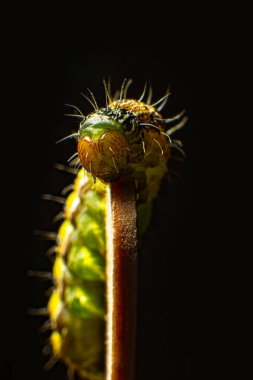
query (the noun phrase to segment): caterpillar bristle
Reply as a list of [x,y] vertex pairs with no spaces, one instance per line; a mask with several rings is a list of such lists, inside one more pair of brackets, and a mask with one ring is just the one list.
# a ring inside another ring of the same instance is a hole
[[48,298],[52,295],[54,288],[55,287],[51,287],[47,289],[44,294],[46,294],[44,295]]
[[179,120],[180,118],[181,120],[181,117],[185,114],[186,110],[183,110],[183,111],[171,118],[159,119],[160,118],[156,119],[162,121],[166,124],[169,124]]
[[78,133],[74,133],[72,134],[67,136],[55,142],[57,143],[54,144],[57,144],[68,140],[73,138],[77,138],[79,135]]
[[149,89],[147,101],[146,101],[148,105],[150,105],[152,100],[153,91],[151,83],[149,83]]
[[47,371],[53,368],[59,360],[56,356],[53,356],[44,364],[43,369]]
[[157,101],[155,103],[151,104],[151,107],[155,107],[160,104],[163,100],[170,96],[171,93],[166,93],[166,95],[161,98]]
[[103,80],[103,84],[105,92],[106,98],[105,96],[106,102],[106,107],[108,107],[108,104],[112,102],[110,101],[112,101],[109,93],[107,84],[104,78]]
[[56,253],[57,246],[55,245],[54,245],[48,249],[45,254],[47,258],[51,259],[52,260]]
[[114,165],[117,172],[119,173],[119,170],[116,164],[114,157],[113,156],[111,157]]
[[163,101],[157,109],[158,112],[162,111],[163,107],[164,108],[168,101],[169,96],[171,95],[170,87],[170,85],[167,89],[165,97]]
[[65,103],[65,105],[73,108],[78,111],[80,115],[84,118],[84,116],[82,112],[81,111],[77,106]]
[[54,168],[60,171],[65,171],[63,172],[69,173],[73,175],[76,175],[76,171],[73,169],[67,166],[57,163],[55,163],[54,166]]
[[75,171],[76,169],[77,164],[81,163],[80,162],[80,160],[78,156],[72,160],[69,164],[70,167],[74,167]]
[[88,88],[87,89],[89,92],[94,102],[96,112],[99,108],[97,102],[92,91]]
[[60,204],[65,204],[65,198],[59,196],[48,194],[42,194],[41,197],[42,200],[52,201]]
[[175,145],[176,143],[179,147],[183,148],[183,144],[180,140],[174,139],[172,140]]
[[163,155],[164,153],[163,149],[161,145],[157,139],[153,138],[153,141],[155,141],[161,150],[161,154]]
[[61,194],[64,195],[62,196],[67,195],[67,193],[73,190],[73,184],[69,184],[71,185],[68,185],[62,189]]
[[159,129],[160,128],[152,124],[146,123],[141,123],[140,126],[143,127],[147,127],[151,128],[155,130],[159,133],[161,133],[161,130]]
[[120,91],[121,90],[117,89],[113,96],[113,100],[118,100],[120,93]]
[[166,131],[167,134],[170,135],[171,135],[182,128],[184,125],[185,127],[185,125],[188,120],[187,116],[186,118],[185,116],[180,123],[179,123],[174,127],[173,127]]
[[146,92],[147,86],[147,82],[146,80],[143,91],[139,99],[138,98],[138,102],[141,102],[144,98]]
[[78,154],[76,151],[67,161],[70,165],[71,161],[75,159],[78,155]]
[[58,213],[53,219],[53,223],[56,223],[63,219],[64,219],[64,215],[65,215],[64,211],[62,211]]
[[28,314],[34,316],[47,316],[49,315],[48,308],[46,307],[42,307],[44,308],[29,308],[27,311]]
[[173,148],[180,152],[185,159],[186,155],[183,149],[176,144],[174,143],[172,143],[171,146],[171,148]]
[[184,180],[182,176],[179,172],[175,170],[169,169],[169,173],[173,175],[179,179],[183,184],[184,182]]
[[127,80],[126,78],[125,78],[122,84],[120,92],[119,101],[120,103],[123,97],[124,90]]
[[82,166],[81,162],[79,162],[77,168],[76,166],[77,173],[82,167]]
[[64,114],[64,116],[78,118],[83,120],[83,116],[75,114]]
[[144,156],[146,152],[145,146],[145,144],[144,140],[142,141]]
[[123,94],[123,98],[126,99],[127,97],[128,90],[129,88],[133,82],[133,80],[131,79],[129,79],[126,84],[125,87]]
[[43,326],[40,326],[38,331],[40,332],[38,333],[44,334],[44,333],[53,329],[52,323],[50,319],[46,321],[41,325]]
[[81,92],[81,95],[91,104],[95,111],[97,110],[96,106],[91,100],[88,96]]
[[57,235],[57,233],[49,231],[34,230],[34,235],[44,238],[46,240],[56,241]]
[[111,83],[111,77],[110,76],[108,77],[107,86],[108,92],[110,96],[110,98],[112,98]]
[[161,131],[160,133],[163,135],[169,140],[170,146],[172,145],[172,140],[169,135],[165,132]]
[[42,271],[38,271],[30,270],[26,272],[29,277],[34,277],[42,279],[51,280],[52,280],[52,273],[50,272]]

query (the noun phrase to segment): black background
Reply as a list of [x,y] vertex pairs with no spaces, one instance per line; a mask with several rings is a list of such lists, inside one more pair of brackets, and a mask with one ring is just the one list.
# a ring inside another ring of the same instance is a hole
[[34,236],[34,230],[56,230],[58,224],[52,223],[52,217],[61,210],[60,206],[48,204],[40,200],[41,193],[60,194],[61,189],[73,179],[53,169],[54,162],[66,163],[67,159],[75,150],[75,144],[69,141],[55,146],[56,141],[77,128],[77,123],[63,116],[69,110],[63,103],[76,104],[87,114],[91,108],[79,93],[88,87],[93,90],[100,105],[104,104],[103,78],[112,77],[112,86],[116,90],[125,78],[133,78],[134,82],[129,91],[129,96],[137,97],[141,93],[146,80],[150,80],[153,86],[155,100],[162,96],[170,84],[173,93],[163,113],[169,117],[185,108],[189,119],[186,127],[177,135],[183,142],[187,157],[184,163],[173,167],[184,179],[173,176],[172,184],[166,182],[156,203],[153,220],[140,252],[139,318],[138,323],[138,379],[200,379],[215,378],[219,365],[225,362],[225,339],[224,335],[227,325],[223,312],[226,307],[226,285],[222,289],[226,235],[224,231],[226,207],[230,205],[224,185],[226,181],[224,147],[229,125],[221,123],[218,95],[224,90],[223,75],[226,70],[216,37],[205,15],[193,18],[188,13],[169,12],[161,7],[158,12],[137,13],[134,9],[123,9],[115,15],[96,9],[83,13],[77,8],[70,8],[68,18],[57,14],[35,12],[32,18],[27,14],[14,28],[14,41],[7,42],[6,71],[2,71],[2,79],[7,82],[6,99],[11,110],[3,112],[5,117],[2,132],[7,134],[3,144],[9,151],[2,155],[4,186],[3,208],[6,213],[4,237],[7,242],[3,247],[4,264],[2,268],[3,289],[2,314],[3,343],[4,351],[2,369],[4,379],[63,379],[65,371],[59,364],[47,373],[42,368],[47,359],[40,353],[48,335],[39,335],[37,330],[45,319],[28,316],[27,309],[32,306],[38,307],[46,305],[44,293],[49,285],[26,277],[28,269],[48,270],[51,264],[43,254],[50,245]]

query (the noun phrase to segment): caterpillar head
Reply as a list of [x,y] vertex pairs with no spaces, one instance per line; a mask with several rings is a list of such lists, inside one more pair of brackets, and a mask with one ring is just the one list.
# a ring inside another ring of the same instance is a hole
[[[172,140],[170,136],[185,125],[187,117],[182,118],[184,111],[171,118],[164,119],[160,113],[168,99],[169,91],[156,102],[151,104],[152,92],[151,86],[148,97],[145,103],[146,85],[140,98],[136,100],[127,98],[127,91],[133,80],[123,82],[117,101],[111,97],[109,86],[104,82],[106,98],[106,108],[99,108],[95,98],[90,89],[91,100],[83,94],[96,111],[86,117],[82,113],[76,106],[67,104],[79,111],[79,115],[71,115],[82,119],[78,133],[74,133],[59,141],[74,137],[78,140],[77,153],[79,157],[78,163],[81,163],[85,170],[91,173],[94,179],[98,178],[103,182],[109,182],[116,181],[126,174],[131,174],[137,182],[145,186],[146,181],[160,181],[167,171],[167,162],[171,154],[171,148],[175,148],[183,154],[182,145],[179,140]],[[166,130],[166,124],[176,123],[171,128]]]
[[[131,171],[131,165],[128,163],[132,161],[131,147],[130,149],[131,138],[135,135],[139,133],[137,120],[132,113],[124,109],[119,109],[103,108],[85,118],[80,124],[78,142],[78,147],[77,147],[79,158],[84,168],[94,176],[105,182],[111,182],[119,179],[122,175]],[[142,148],[139,153],[143,153]]]

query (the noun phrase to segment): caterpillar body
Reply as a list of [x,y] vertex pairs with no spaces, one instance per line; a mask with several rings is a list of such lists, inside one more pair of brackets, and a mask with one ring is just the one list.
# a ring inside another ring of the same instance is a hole
[[[81,379],[92,380],[101,380],[105,379],[104,368],[105,364],[106,292],[106,264],[105,260],[106,244],[105,226],[106,222],[106,195],[109,182],[120,180],[124,176],[129,176],[135,180],[139,235],[144,234],[151,216],[152,202],[157,196],[161,182],[167,171],[167,162],[171,155],[171,148],[175,147],[181,150],[181,143],[170,138],[171,134],[185,124],[186,120],[181,114],[171,119],[163,119],[156,106],[163,105],[168,97],[168,94],[155,104],[151,105],[142,101],[143,96],[138,100],[126,99],[126,86],[124,82],[119,99],[113,100],[105,84],[107,107],[99,108],[91,92],[94,112],[87,116],[75,115],[81,119],[79,131],[71,136],[77,140],[77,161],[82,167],[78,172],[74,183],[73,190],[67,198],[65,203],[64,220],[58,232],[56,254],[53,270],[54,290],[48,302],[48,309],[52,331],[50,338],[54,359],[61,359],[67,366],[70,374],[77,373]],[[175,123],[171,129],[166,130],[167,123]]]

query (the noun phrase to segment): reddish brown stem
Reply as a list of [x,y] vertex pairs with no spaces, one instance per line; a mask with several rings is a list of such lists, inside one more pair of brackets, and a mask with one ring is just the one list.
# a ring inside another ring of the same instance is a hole
[[107,237],[107,341],[106,364],[106,380],[134,380],[135,374],[135,354],[136,332],[137,282],[137,219],[134,181],[130,179],[125,179],[111,184],[108,194]]

